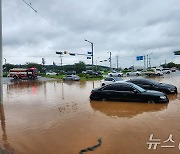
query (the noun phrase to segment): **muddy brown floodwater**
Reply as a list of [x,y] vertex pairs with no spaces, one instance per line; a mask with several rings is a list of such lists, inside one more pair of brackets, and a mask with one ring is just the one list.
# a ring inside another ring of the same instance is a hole
[[[1,127],[0,136],[0,153],[31,154],[78,154],[83,149],[97,144],[98,137],[102,139],[102,145],[90,153],[101,154],[132,154],[158,153],[169,154],[180,153],[180,94],[176,95],[168,95],[170,102],[167,104],[154,104],[138,103],[101,101],[101,102],[89,100],[90,91],[94,88],[100,86],[100,81],[68,82],[56,81],[45,81],[38,80],[36,81],[26,81],[8,82],[3,84],[4,96],[3,104],[0,108]],[[179,93],[180,91],[180,71],[163,77],[152,78],[158,81],[177,85]]]

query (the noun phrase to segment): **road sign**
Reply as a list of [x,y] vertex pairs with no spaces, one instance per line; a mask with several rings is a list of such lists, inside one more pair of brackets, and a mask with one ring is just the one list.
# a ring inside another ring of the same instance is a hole
[[136,58],[137,62],[139,60],[143,60],[143,56],[137,56]]
[[180,51],[174,51],[174,55],[180,55]]

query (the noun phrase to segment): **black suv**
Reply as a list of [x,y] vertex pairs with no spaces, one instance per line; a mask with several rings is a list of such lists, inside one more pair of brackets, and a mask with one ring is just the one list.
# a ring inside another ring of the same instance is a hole
[[93,100],[111,100],[130,101],[141,102],[156,103],[165,103],[169,102],[169,101],[165,93],[159,92],[158,91],[146,90],[132,83],[128,82],[124,82],[122,81],[121,83],[117,83],[109,84],[105,86],[98,88],[92,90],[90,95],[90,99]]
[[154,90],[163,92],[167,94],[171,94],[173,93],[177,94],[178,93],[177,88],[176,86],[170,84],[160,83],[154,80],[139,78],[135,79],[131,79],[126,82],[130,82],[133,83],[145,89],[150,90]]

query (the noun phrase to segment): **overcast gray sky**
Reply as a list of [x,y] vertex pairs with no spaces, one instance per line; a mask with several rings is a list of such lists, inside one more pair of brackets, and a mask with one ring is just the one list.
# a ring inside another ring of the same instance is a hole
[[[104,60],[109,58],[109,52],[112,51],[112,64],[115,68],[117,62],[116,57],[119,56],[119,66],[124,68],[132,65],[139,66],[143,66],[143,61],[136,61],[136,56],[151,54],[150,56],[152,66],[157,66],[161,63],[170,62],[180,63],[180,56],[174,56],[173,51],[180,50],[180,0],[94,0],[26,0],[37,12],[34,11],[21,0],[2,0],[3,32],[3,57],[7,59],[7,63],[19,64],[23,64],[27,62],[32,62],[41,63],[43,58],[45,58],[46,64],[52,64],[54,62],[59,65],[60,63],[60,58],[54,53],[57,51],[63,51],[65,50],[71,53],[80,53],[85,54],[89,51],[91,51],[91,44],[84,41],[86,39],[94,43],[94,63],[105,65],[109,65],[108,62],[99,63],[100,60]],[[92,60],[88,60],[85,56],[77,56],[63,55],[63,64],[73,64],[81,60],[90,65]]]

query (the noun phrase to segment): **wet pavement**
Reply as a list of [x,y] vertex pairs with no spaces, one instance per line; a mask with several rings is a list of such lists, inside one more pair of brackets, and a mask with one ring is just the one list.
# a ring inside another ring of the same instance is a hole
[[[102,145],[90,153],[101,154],[117,154],[121,153],[125,154],[138,153],[136,154],[153,153],[180,153],[180,94],[176,95],[168,95],[170,102],[167,104],[153,104],[125,102],[97,101],[90,101],[89,96],[92,89],[100,86],[100,81],[90,81],[70,82],[72,81],[63,82],[60,80],[51,80],[43,78],[39,78],[38,80],[32,81],[11,81],[8,79],[4,79],[3,83],[3,93],[4,97],[3,104],[0,108],[1,127],[0,136],[0,153],[35,154],[77,154],[83,149],[97,144],[98,137],[102,139]],[[180,71],[163,77],[152,78],[158,81],[176,85],[178,89],[180,93]],[[125,78],[124,79],[132,78],[131,77]]]

